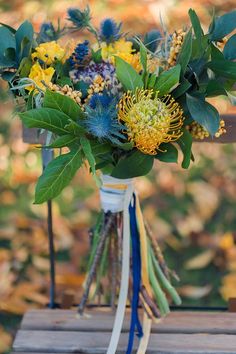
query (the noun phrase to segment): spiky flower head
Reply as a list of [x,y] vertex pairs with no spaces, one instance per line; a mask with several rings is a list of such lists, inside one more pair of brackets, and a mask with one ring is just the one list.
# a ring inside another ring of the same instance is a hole
[[68,14],[68,20],[72,22],[76,28],[80,30],[89,26],[91,19],[90,9],[88,5],[83,11],[78,8],[69,8],[67,12]]
[[115,144],[119,143],[119,138],[124,138],[124,135],[120,132],[123,127],[118,121],[117,116],[117,100],[114,98],[108,102],[107,97],[105,99],[97,95],[94,99],[90,100],[90,104],[86,108],[85,110],[87,114],[87,118],[84,123],[86,127],[88,132],[99,140],[101,141],[108,140]]
[[109,96],[106,92],[102,94],[93,94],[89,101],[89,104],[91,108],[95,109],[97,105],[101,104],[104,108],[108,108],[111,103],[112,103],[113,99],[111,96]]
[[124,94],[119,103],[119,109],[118,114],[119,120],[124,122],[127,128],[128,139],[133,142],[137,149],[146,154],[155,155],[161,143],[166,143],[177,140],[182,135],[181,130],[183,123],[183,112],[178,103],[169,95],[167,95],[162,98],[158,98],[158,92],[153,93],[153,90],[136,89],[134,93],[130,91]]
[[89,42],[90,41],[86,40],[83,42],[78,44],[69,59],[69,63],[72,68],[72,69],[76,69],[84,65],[89,58],[88,58],[90,50],[89,47]]
[[37,37],[37,42],[40,43],[44,43],[58,40],[60,36],[59,35],[59,31],[55,29],[54,24],[53,26],[52,22],[46,22],[41,25],[40,30]]
[[120,39],[121,35],[120,30],[121,32],[121,29],[122,23],[117,24],[113,19],[109,18],[107,18],[101,22],[99,36],[101,41],[103,41],[107,43],[108,44],[112,42],[114,42]]
[[146,34],[144,38],[144,43],[147,49],[153,53],[155,53],[156,50],[162,39],[162,35],[161,35],[160,31],[156,30],[152,30],[147,33]]

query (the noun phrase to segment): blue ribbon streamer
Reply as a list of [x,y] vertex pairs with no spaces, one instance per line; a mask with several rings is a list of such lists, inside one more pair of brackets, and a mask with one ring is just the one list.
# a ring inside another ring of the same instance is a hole
[[140,288],[141,282],[141,265],[140,242],[139,235],[136,217],[136,199],[134,194],[133,199],[133,205],[130,204],[129,208],[130,218],[131,237],[132,245],[132,266],[133,288],[133,292],[131,308],[131,319],[129,336],[129,340],[127,349],[126,354],[130,354],[132,353],[134,338],[135,331],[137,328],[137,335],[139,338],[143,336],[143,332],[138,313],[139,297]]

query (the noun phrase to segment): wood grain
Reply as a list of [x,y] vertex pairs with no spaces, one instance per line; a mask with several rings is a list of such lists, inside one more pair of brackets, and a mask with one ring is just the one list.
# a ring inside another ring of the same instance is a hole
[[[20,330],[17,335],[14,344],[15,351],[36,352],[65,353],[78,353],[105,354],[109,342],[110,334],[98,331],[95,336],[87,332],[83,333],[79,332],[67,331],[62,332],[54,331],[30,331]],[[236,352],[236,336],[231,335],[187,334],[152,334],[151,336],[147,354],[227,354]],[[125,353],[128,338],[128,334],[124,333],[121,336],[117,353]],[[136,338],[134,349],[134,354],[138,343]]]
[[[236,115],[230,114],[225,114],[227,115],[222,115],[221,118],[225,120],[227,133],[223,135],[219,138],[210,138],[202,140],[196,140],[196,143],[207,143],[205,142],[214,143],[231,143],[236,142]],[[39,135],[39,130],[35,128],[29,128],[23,127],[23,141],[27,143],[34,144],[45,144],[46,138],[46,133],[40,134]]]
[[[67,331],[96,332],[97,330],[101,332],[109,332],[113,325],[114,317],[109,310],[105,309],[102,311],[91,311],[87,313],[92,317],[88,318],[76,318],[76,311],[72,310],[52,310],[46,309],[44,310],[33,310],[26,313],[23,320],[21,328],[24,330],[34,330]],[[236,334],[236,315],[233,313],[223,312],[212,312],[208,313],[204,312],[181,312],[172,312],[158,324],[153,323],[152,330],[153,333],[197,333],[202,332],[216,334]],[[127,332],[129,329],[129,317],[126,315],[123,328],[123,332]]]

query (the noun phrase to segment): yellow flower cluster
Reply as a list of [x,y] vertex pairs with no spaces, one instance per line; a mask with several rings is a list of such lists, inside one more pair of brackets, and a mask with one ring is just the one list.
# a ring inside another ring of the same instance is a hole
[[96,93],[97,94],[103,92],[106,86],[106,83],[104,79],[100,75],[96,75],[96,76],[93,82],[89,87],[88,91],[88,95],[86,99],[86,102],[90,99],[92,95]]
[[176,63],[177,57],[180,52],[186,33],[187,32],[182,29],[178,29],[180,30],[174,32],[172,38],[172,39],[169,56],[168,61],[168,66],[171,67],[175,65]]
[[42,61],[48,66],[52,64],[57,60],[65,61],[65,50],[55,41],[50,41],[52,42],[42,43],[37,47],[36,46],[35,51],[32,55],[32,59],[35,60],[40,60]]
[[[194,139],[200,140],[204,140],[204,139],[209,137],[210,135],[208,131],[205,128],[195,121],[188,126],[185,127],[189,130]],[[215,137],[218,138],[224,134],[226,133],[225,124],[225,122],[222,118],[220,121],[220,126],[218,130],[215,134]]]
[[117,41],[113,43],[108,44],[104,42],[102,43],[101,44],[101,53],[103,60],[107,60],[114,64],[115,60],[115,56],[118,56],[127,62],[132,66],[133,66],[135,70],[139,72],[141,70],[140,55],[139,53],[133,53],[132,44],[133,43],[122,38]]
[[168,95],[161,99],[158,96],[158,92],[155,93],[151,90],[137,89],[134,94],[130,91],[123,95],[119,103],[119,109],[118,114],[119,120],[124,122],[127,128],[128,139],[133,142],[136,147],[145,154],[155,155],[161,143],[165,143],[177,140],[182,135],[181,128],[183,124],[183,112],[177,102]]
[[[55,71],[54,68],[50,67],[46,69],[43,69],[37,61],[31,68],[29,76],[30,79],[34,81],[37,86],[44,91],[46,90],[46,87],[51,81]],[[31,85],[26,88],[29,91],[31,91],[36,88],[35,87],[34,85]]]
[[62,87],[58,86],[60,85],[52,84],[51,81],[48,85],[48,86],[50,90],[61,94],[69,97],[74,100],[77,104],[81,104],[82,91],[73,90],[69,85],[65,85]]

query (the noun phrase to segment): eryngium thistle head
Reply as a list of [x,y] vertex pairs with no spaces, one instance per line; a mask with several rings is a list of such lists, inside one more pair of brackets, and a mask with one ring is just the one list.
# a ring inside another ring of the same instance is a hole
[[68,20],[72,22],[77,29],[81,29],[86,28],[89,24],[91,20],[91,19],[90,9],[88,5],[82,12],[79,8],[69,8],[67,12],[68,14]]
[[84,123],[86,127],[88,132],[99,140],[101,141],[105,140],[109,140],[115,144],[119,143],[119,138],[125,138],[120,132],[123,127],[118,121],[117,116],[117,107],[116,109],[117,102],[115,98],[111,100],[110,104],[108,104],[107,100],[98,99],[98,95],[91,104],[87,106],[85,110],[87,114],[87,118]]
[[101,22],[99,36],[101,40],[107,43],[110,43],[118,40],[121,36],[120,30],[121,30],[122,23],[117,24],[113,19],[107,18]]
[[144,43],[148,50],[149,50],[154,53],[155,53],[156,50],[158,46],[162,39],[162,37],[161,33],[157,30],[152,30],[147,33],[146,34],[144,38]]
[[54,41],[58,40],[59,36],[60,36],[60,32],[54,28],[54,25],[50,22],[46,23],[44,23],[41,25],[40,32],[39,32],[37,37],[37,41],[39,44],[42,43]]
[[119,103],[119,109],[118,114],[119,120],[125,123],[129,140],[133,142],[137,149],[146,154],[155,155],[161,143],[166,143],[177,140],[182,135],[181,128],[183,124],[183,112],[178,103],[169,95],[167,95],[162,98],[158,98],[158,92],[155,93],[151,90],[137,89],[134,93],[130,91],[123,95]]

